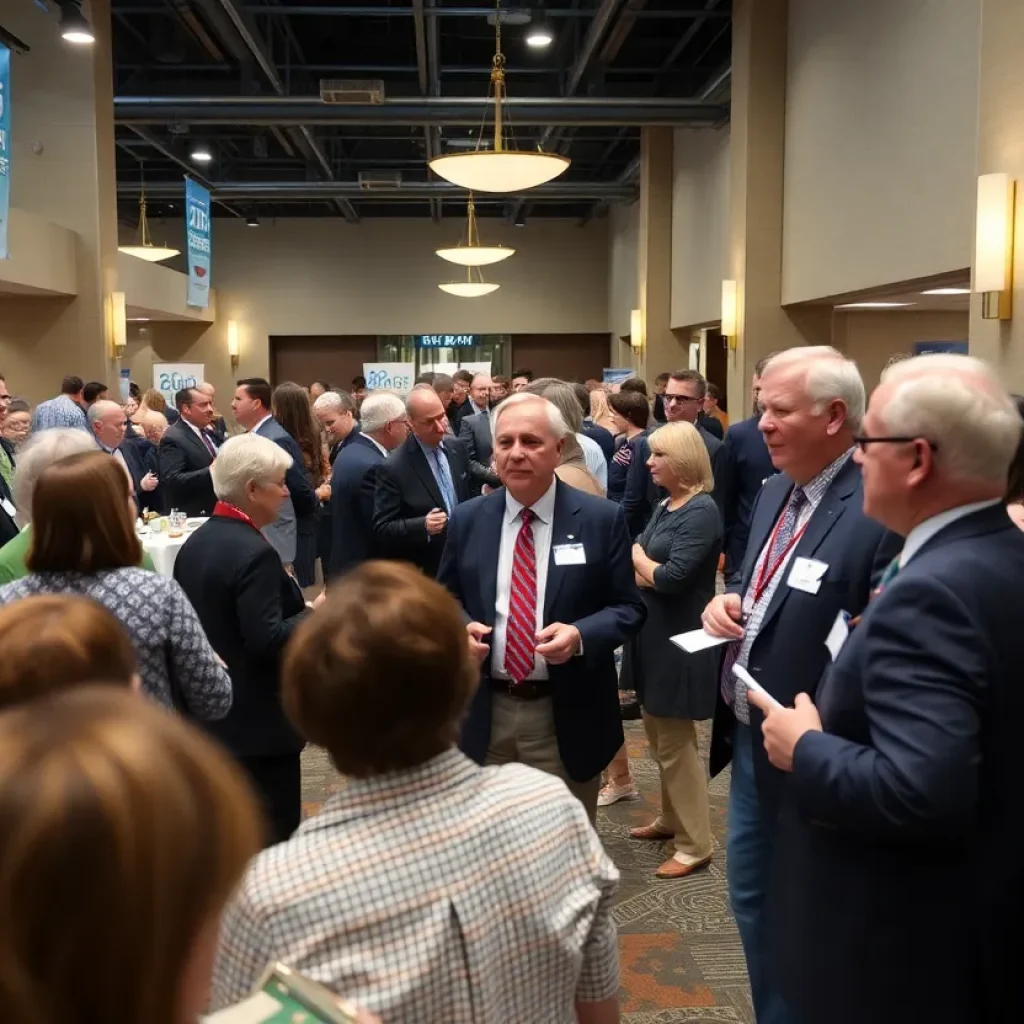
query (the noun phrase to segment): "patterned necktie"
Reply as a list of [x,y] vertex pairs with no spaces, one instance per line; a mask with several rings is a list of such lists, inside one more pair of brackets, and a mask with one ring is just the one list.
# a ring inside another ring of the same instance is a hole
[[453,484],[451,479],[450,468],[447,459],[444,455],[440,446],[433,450],[437,467],[437,471],[442,497],[447,512],[450,516],[456,503]]
[[216,457],[216,449],[210,437],[202,429],[200,432],[200,436],[212,459]]
[[878,597],[888,585],[899,573],[901,569],[900,560],[900,556],[896,556],[889,564],[884,571],[878,584],[872,593],[871,599]]
[[533,672],[535,665],[534,653],[537,619],[536,605],[537,595],[535,546],[531,523],[537,516],[530,508],[524,508],[521,512],[521,526],[516,539],[513,555],[506,637],[504,668],[512,682],[518,685]]

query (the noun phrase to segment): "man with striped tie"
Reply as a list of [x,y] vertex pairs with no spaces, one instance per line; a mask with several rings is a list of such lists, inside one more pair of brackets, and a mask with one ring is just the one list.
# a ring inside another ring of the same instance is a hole
[[563,444],[570,431],[556,406],[539,395],[519,394],[508,398],[492,413],[496,470],[505,486],[457,507],[448,524],[448,540],[437,577],[465,608],[470,645],[481,662],[482,681],[462,734],[461,748],[481,764],[520,762],[561,777],[595,819],[600,776],[623,742],[613,651],[641,627],[646,611],[634,579],[628,535],[622,510],[613,502],[581,492],[555,479]]

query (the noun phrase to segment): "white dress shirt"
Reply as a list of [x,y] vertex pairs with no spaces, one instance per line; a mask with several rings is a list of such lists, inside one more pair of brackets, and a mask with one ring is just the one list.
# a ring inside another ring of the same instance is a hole
[[[492,637],[491,676],[502,680],[509,678],[505,668],[506,633],[510,600],[514,548],[522,524],[521,515],[523,507],[506,489],[506,508],[503,520],[498,561],[495,620]],[[544,627],[543,614],[553,528],[553,519],[557,479],[532,507],[535,517],[531,525],[533,535],[536,561],[536,592],[537,632]],[[549,677],[546,659],[534,653],[534,670],[525,678],[529,680],[545,680]]]
[[587,468],[606,493],[607,490],[608,465],[603,451],[598,443],[591,438],[581,433],[574,434],[582,448]]
[[257,423],[253,427],[250,432],[255,434],[263,424],[272,418],[272,414],[267,414]]
[[183,416],[180,416],[180,420],[186,424],[199,438],[203,444],[204,448],[208,447],[206,441],[215,448],[217,448],[213,438],[206,434],[197,426]]
[[369,441],[379,450],[386,459],[389,453],[387,449],[368,433],[363,433],[361,436],[365,437]]
[[973,503],[946,510],[920,523],[910,531],[906,538],[899,560],[901,570],[925,544],[943,529],[962,518],[988,507],[1000,504],[1000,498],[986,501]]

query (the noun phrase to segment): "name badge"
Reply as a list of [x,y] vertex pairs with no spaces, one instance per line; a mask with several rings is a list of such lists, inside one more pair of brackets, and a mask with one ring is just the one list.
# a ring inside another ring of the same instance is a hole
[[16,515],[16,509],[12,502],[6,498],[0,499],[0,504],[5,512],[13,519]]
[[830,631],[826,638],[825,643],[829,651],[832,660],[834,663],[850,635],[849,623],[851,618],[847,612],[840,610]]
[[582,565],[586,564],[586,558],[583,543],[566,543],[553,545],[553,555],[555,564],[559,566],[572,565]]
[[828,564],[817,560],[803,557],[799,557],[794,560],[787,582],[790,587],[813,595],[819,592],[822,580],[828,569]]

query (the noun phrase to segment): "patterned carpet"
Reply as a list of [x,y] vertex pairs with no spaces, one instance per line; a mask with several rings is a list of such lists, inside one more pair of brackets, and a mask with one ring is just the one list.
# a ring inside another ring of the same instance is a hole
[[[626,725],[632,772],[643,797],[640,801],[621,802],[600,812],[598,830],[608,852],[622,873],[616,915],[620,935],[623,1020],[631,1024],[712,1024],[716,1022],[754,1022],[741,947],[726,893],[724,845],[729,774],[725,773],[711,784],[712,823],[718,848],[708,869],[676,882],[658,882],[652,872],[666,857],[662,844],[629,839],[629,828],[650,822],[659,804],[658,768],[647,756],[647,745],[641,723],[629,721]],[[303,757],[303,792],[306,814],[315,812],[335,784],[336,777],[323,751],[309,747]],[[707,729],[702,731],[702,748],[706,754]]]

